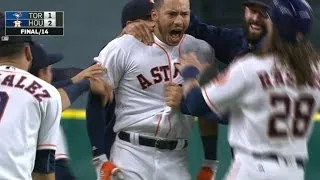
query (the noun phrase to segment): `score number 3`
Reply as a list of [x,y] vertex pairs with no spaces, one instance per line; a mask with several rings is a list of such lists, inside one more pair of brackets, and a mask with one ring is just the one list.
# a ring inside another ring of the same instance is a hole
[[[304,137],[308,129],[310,122],[313,117],[314,108],[316,103],[314,98],[312,95],[308,94],[301,95],[298,99],[294,100],[290,98],[287,94],[272,93],[270,96],[270,102],[271,106],[274,110],[278,110],[280,106],[284,106],[284,110],[275,112],[270,116],[268,128],[268,133],[269,137],[274,138],[285,138],[292,134],[295,138]],[[276,126],[278,122],[281,122],[288,125],[288,121],[293,123],[289,131],[285,129],[280,129]]]

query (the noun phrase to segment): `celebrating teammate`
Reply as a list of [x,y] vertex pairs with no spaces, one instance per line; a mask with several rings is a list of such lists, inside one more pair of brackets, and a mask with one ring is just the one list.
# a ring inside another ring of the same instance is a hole
[[[86,111],[86,117],[87,129],[90,142],[92,146],[93,163],[96,167],[96,160],[99,160],[99,157],[104,156],[109,157],[111,147],[115,139],[115,134],[113,130],[115,119],[114,109],[115,107],[115,101],[109,102],[107,106],[101,108],[101,100],[99,95],[92,94],[89,90],[88,101]],[[151,20],[151,16],[152,4],[145,0],[133,0],[135,1],[130,1],[123,7],[121,21],[121,25],[123,29],[126,25],[139,20]],[[98,108],[103,113],[96,113]]]
[[[200,88],[195,78],[197,74],[201,70],[201,66],[193,55],[189,55],[181,59],[180,69],[185,78],[190,79],[183,85],[184,97],[180,105],[189,114],[200,116],[208,112],[214,112],[218,118],[224,111],[231,110],[231,116],[228,135],[230,145],[235,149],[235,158],[226,179],[250,180],[269,179],[279,180],[286,179],[300,180],[304,179],[304,169],[308,156],[307,144],[312,128],[312,119],[320,105],[319,74],[319,57],[306,37],[309,35],[312,23],[312,10],[305,0],[274,0],[273,5],[266,15],[272,19],[267,21],[267,36],[261,43],[261,47],[250,54],[238,59],[230,66],[226,72]],[[167,103],[173,107],[179,105],[179,94],[168,87],[167,92]]]
[[[108,159],[104,157],[110,158],[110,151],[115,139],[116,135],[113,129],[115,121],[115,100],[108,103],[104,108],[102,105],[101,97],[89,91],[88,96],[88,101],[86,111],[86,117],[87,129],[90,142],[92,147],[93,163],[96,169],[98,179],[104,179],[100,177],[101,166],[106,159]],[[130,1],[123,7],[121,21],[121,25],[123,29],[127,24],[135,22],[139,20],[146,20],[151,21],[151,16],[152,4],[145,0],[133,0],[135,1]],[[105,179],[108,179],[108,173],[115,175],[117,171],[117,167],[111,164],[107,165],[109,163],[104,163],[103,170]]]
[[[266,11],[271,4],[271,0],[246,0],[244,3],[244,28],[233,28],[235,29],[217,27],[212,25],[208,25],[199,21],[199,20],[195,15],[191,15],[190,24],[188,28],[187,33],[199,39],[201,39],[209,43],[215,51],[215,56],[219,61],[212,67],[207,69],[201,76],[200,84],[203,84],[209,81],[215,75],[217,66],[221,72],[235,57],[244,55],[251,51],[255,50],[261,39],[266,34],[266,29],[265,20],[268,18],[264,15]],[[217,139],[218,127],[216,121],[210,122],[201,119],[211,119],[215,117],[211,114],[206,115],[206,116],[199,118],[200,131],[204,148],[205,160],[199,173],[198,179],[210,179],[212,172],[208,174],[208,162],[217,159]],[[149,24],[149,22],[139,21],[130,24],[124,28],[123,33],[127,33],[133,35],[138,39],[147,44],[151,44],[154,40],[152,36],[153,28]],[[228,124],[228,116],[223,117],[225,118],[220,119],[219,123],[224,124]],[[213,170],[217,171],[217,167]]]
[[4,18],[1,18],[0,25],[0,68],[1,74],[0,78],[1,84],[0,99],[1,109],[0,134],[1,138],[0,145],[1,149],[0,164],[0,179],[47,180],[54,180],[54,165],[57,136],[61,114],[61,100],[58,91],[51,85],[27,72],[32,62],[32,55],[30,49],[31,37],[26,36],[20,37],[21,36],[9,37],[5,36],[4,27]]
[[[52,70],[52,65],[58,62],[63,59],[63,55],[58,53],[47,53],[41,45],[37,43],[33,42],[31,45],[31,51],[33,58],[32,64],[30,69],[30,73],[49,83],[51,83],[57,88],[62,100],[62,110],[64,110],[71,106],[72,102],[73,102],[82,94],[90,88],[92,92],[93,92],[100,96],[105,94],[104,89],[104,83],[101,78],[96,77],[103,74],[104,68],[99,65],[93,65],[73,76],[65,73],[69,69],[64,69],[63,72],[59,71],[64,75],[63,80],[61,76],[59,81],[52,82],[53,77]],[[55,180],[72,180],[76,179],[71,170],[69,166],[69,155],[67,145],[62,126],[60,126],[57,134],[58,138],[57,143],[57,147],[55,155]]]
[[[108,69],[106,77],[107,82],[114,88],[116,105],[116,120],[114,129],[117,134],[115,142],[112,149],[110,161],[121,170],[125,179],[191,179],[187,166],[186,148],[188,144],[187,140],[194,123],[193,117],[182,115],[179,110],[173,109],[165,105],[164,92],[165,85],[171,86],[179,90],[182,88],[178,85],[184,82],[175,67],[179,62],[179,57],[183,54],[188,52],[197,51],[197,56],[201,59],[208,59],[202,63],[212,63],[214,59],[213,49],[205,42],[184,34],[189,22],[189,0],[166,0],[164,1],[154,1],[154,8],[151,14],[152,19],[156,22],[155,33],[154,32],[155,43],[151,46],[147,46],[140,42],[130,35],[125,35],[114,40],[105,47],[95,59],[99,63],[103,65]],[[102,163],[102,174],[104,169]]]

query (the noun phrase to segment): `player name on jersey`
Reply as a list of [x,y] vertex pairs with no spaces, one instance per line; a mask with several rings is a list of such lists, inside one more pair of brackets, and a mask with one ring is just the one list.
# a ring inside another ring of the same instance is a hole
[[35,35],[42,36],[40,35],[50,36],[52,35],[63,36],[64,32],[64,11],[5,11],[6,25],[6,36]]

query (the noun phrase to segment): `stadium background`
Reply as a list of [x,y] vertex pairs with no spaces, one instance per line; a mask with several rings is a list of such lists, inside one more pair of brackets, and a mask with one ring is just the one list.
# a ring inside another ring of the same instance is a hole
[[[92,59],[106,43],[116,37],[120,31],[121,9],[127,0],[76,0],[31,0],[27,1],[23,0],[9,0],[1,2],[0,11],[11,10],[36,10],[40,11],[49,10],[57,10],[65,12],[65,37],[40,37],[35,39],[44,44],[51,51],[59,51],[65,54],[65,58],[63,62],[59,63],[56,67],[85,67],[90,64]],[[71,109],[63,113],[62,124],[66,133],[72,160],[72,167],[79,180],[89,180],[94,179],[94,171],[91,162],[91,158],[90,147],[85,127],[85,114],[83,110],[86,104],[86,96],[84,95],[73,105]],[[241,26],[242,20],[243,9],[241,4],[242,0],[191,0],[192,10],[206,22],[217,25]],[[320,114],[315,117],[316,122],[314,132],[310,142],[310,161],[307,168],[307,180],[318,180],[320,176],[319,161],[319,157],[320,125],[317,121],[320,120]],[[189,152],[190,151],[189,164],[190,170],[194,177],[200,166],[202,151],[197,127],[195,127],[190,140]],[[220,180],[227,169],[230,159],[230,153],[228,144],[226,138],[226,127],[221,126],[219,142],[219,158],[221,162],[217,180]],[[320,0],[308,0],[316,13],[315,26],[311,38],[316,48],[320,48],[319,34],[320,26],[318,14],[320,13]]]

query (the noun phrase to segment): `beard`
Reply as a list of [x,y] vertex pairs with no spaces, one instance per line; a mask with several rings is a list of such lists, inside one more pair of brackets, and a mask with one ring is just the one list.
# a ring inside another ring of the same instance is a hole
[[245,36],[249,44],[256,45],[266,34],[266,27],[264,25],[260,25],[259,23],[259,25],[261,28],[260,32],[252,32],[250,29],[252,24],[256,25],[258,24],[252,21],[248,21],[250,22],[246,22],[244,26],[245,26],[244,29]]

